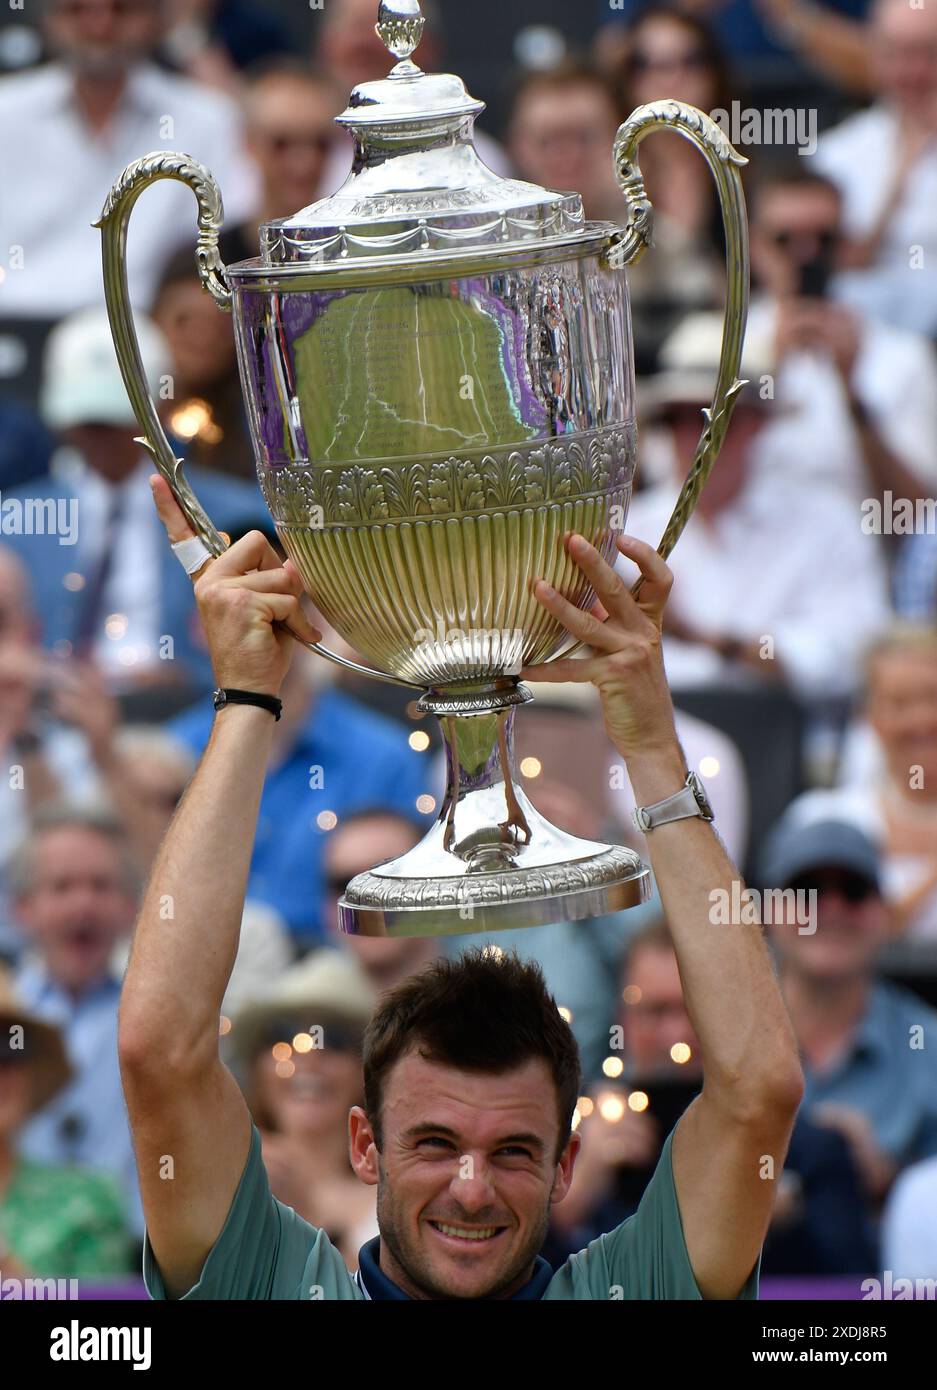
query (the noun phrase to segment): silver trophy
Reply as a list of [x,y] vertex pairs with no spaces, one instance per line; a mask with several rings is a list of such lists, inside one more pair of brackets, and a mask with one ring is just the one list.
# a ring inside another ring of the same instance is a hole
[[522,667],[575,652],[568,633],[533,599],[532,581],[540,576],[573,603],[586,608],[594,595],[563,547],[566,532],[582,532],[610,561],[625,523],[636,463],[634,376],[626,269],[650,244],[652,216],[636,156],[641,139],[659,129],[673,130],[699,147],[716,180],[726,230],[728,287],[720,371],[697,453],[658,550],[667,557],[693,509],[724,437],[736,392],[748,297],[747,221],[738,166],[745,163],[709,116],[670,99],[642,106],[619,128],[613,151],[626,225],[585,221],[580,196],[499,177],[481,162],[473,144],[473,122],[483,107],[454,75],[424,74],[412,60],[424,23],[417,0],[384,0],[376,29],[397,62],[386,79],[358,85],[337,122],[355,137],[353,168],[341,190],[292,216],[261,227],[259,257],[226,268],[216,249],[223,216],[220,191],[209,171],[184,154],[151,153],[127,167],[108,194],[100,220],[108,310],[123,375],[147,447],[197,534],[215,556],[225,543],[198,503],[165,436],[145,382],[127,290],[125,248],[128,218],[139,194],[154,181],[168,177],[189,184],[198,201],[198,267],[203,285],[234,318],[240,370],[261,486],[281,540],[320,613],[369,664],[362,666],[316,644],[312,649],[354,672],[420,690],[419,708],[439,716],[447,752],[448,787],[437,822],[415,849],[352,879],[339,905],[342,930],[371,935],[439,935],[575,920],[633,906],[649,897],[651,875],[634,851],[565,834],[540,816],[519,784],[513,753],[513,712],[532,697],[517,676]]

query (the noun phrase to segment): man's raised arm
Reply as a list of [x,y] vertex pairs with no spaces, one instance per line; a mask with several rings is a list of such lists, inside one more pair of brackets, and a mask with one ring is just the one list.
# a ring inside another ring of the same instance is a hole
[[[205,1259],[220,1233],[246,1161],[250,1132],[249,1114],[236,1082],[220,1061],[218,1043],[221,1005],[235,959],[260,799],[275,721],[266,709],[231,704],[217,714],[210,742],[154,862],[139,917],[121,1001],[119,1043],[122,1076],[133,1135],[149,1239],[169,1296],[179,1296],[197,1282]],[[254,531],[200,571],[196,593],[219,685],[277,696],[296,643],[276,622],[286,622],[311,642],[319,639],[299,605],[301,581],[288,561],[284,566],[261,534]],[[173,543],[193,535],[163,479],[153,480],[157,508]]]
[[[677,1124],[672,1151],[675,1181],[687,1248],[697,1284],[705,1298],[737,1297],[755,1264],[769,1224],[774,1195],[804,1085],[797,1048],[759,925],[714,925],[712,892],[723,889],[733,902],[732,883],[741,879],[710,823],[695,816],[655,827],[647,836],[651,861],[676,949],[688,1012],[701,1045],[704,1089]],[[672,582],[672,573],[651,545],[621,536],[618,549],[639,566],[644,583],[636,602],[619,576],[581,536],[568,538],[569,552],[592,584],[599,599],[592,613],[579,612],[540,580],[535,590],[538,600],[596,653],[585,660],[566,659],[522,672],[529,680],[591,680],[599,690],[608,734],[626,762],[637,805],[653,805],[681,789],[688,771],[675,731],[672,704],[661,657],[661,617]]]

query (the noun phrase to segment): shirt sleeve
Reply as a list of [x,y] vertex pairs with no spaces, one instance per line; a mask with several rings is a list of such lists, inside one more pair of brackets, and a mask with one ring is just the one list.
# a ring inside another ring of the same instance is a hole
[[[197,1283],[181,1297],[185,1300],[265,1300],[301,1297],[299,1290],[311,1258],[317,1251],[321,1256],[334,1251],[324,1232],[312,1226],[272,1196],[262,1158],[260,1134],[254,1125],[248,1158],[237,1190],[223,1228],[204,1265]],[[147,1291],[153,1300],[166,1300],[168,1295],[147,1235],[144,1242],[143,1273]]]
[[[672,1132],[665,1142],[655,1171],[635,1214],[611,1232],[594,1240],[582,1251],[572,1257],[558,1273],[547,1291],[548,1298],[585,1299],[617,1301],[646,1300],[700,1300],[702,1296],[695,1280],[686,1247],[672,1169]],[[737,1298],[744,1300],[757,1300],[760,1257]]]

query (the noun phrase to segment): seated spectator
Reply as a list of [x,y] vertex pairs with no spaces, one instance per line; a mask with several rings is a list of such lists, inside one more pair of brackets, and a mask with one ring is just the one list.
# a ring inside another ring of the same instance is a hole
[[[792,819],[802,824],[831,817],[855,824],[875,841],[882,857],[882,887],[892,913],[894,932],[915,941],[937,941],[937,628],[896,627],[873,646],[866,663],[866,686],[862,720],[851,733],[849,756],[854,765],[848,781],[839,788],[805,793],[788,808]],[[864,736],[865,747],[857,752],[858,739]]]
[[937,11],[931,6],[908,5],[907,0],[876,0],[870,11],[866,41],[873,60],[876,101],[867,109],[850,117],[821,138],[815,158],[817,168],[838,183],[844,199],[844,227],[853,244],[851,262],[854,268],[840,277],[836,289],[838,297],[892,324],[937,337],[937,35]]
[[365,971],[377,992],[393,988],[436,956],[439,951],[439,940],[429,936],[378,937],[339,934],[338,901],[353,876],[405,854],[418,843],[424,832],[417,815],[385,805],[364,806],[342,818],[328,834],[323,851],[324,887],[323,926],[328,938],[334,937],[334,944],[351,953]]
[[339,90],[330,76],[316,74],[301,62],[281,58],[254,70],[243,94],[246,146],[258,170],[259,197],[245,221],[225,228],[218,247],[226,264],[256,257],[260,252],[259,229],[264,223],[293,216],[316,200],[326,161],[335,139],[334,116],[343,109],[349,93]]
[[782,410],[761,432],[756,449],[757,466],[767,473],[835,484],[856,507],[867,497],[920,498],[937,487],[937,354],[928,339],[889,325],[829,297],[829,280],[841,255],[841,196],[835,183],[811,171],[808,160],[794,158],[791,165],[760,181],[752,204],[751,253],[762,292],[751,305],[748,333],[773,336],[775,347],[774,399]]
[[[682,984],[668,928],[659,917],[633,937],[626,953],[609,1049],[620,1050],[628,1090],[646,1099],[643,1110],[623,1102],[628,1098],[606,1082],[581,1103],[583,1144],[569,1197],[553,1211],[554,1233],[564,1249],[604,1228],[608,1220],[623,1221],[635,1210],[657,1163],[665,1137],[699,1088],[702,1073],[699,1045],[685,1007]],[[856,1176],[845,1141],[837,1134],[798,1117],[783,1172],[779,1177],[775,1209],[762,1260],[762,1273],[825,1274],[870,1272],[875,1266],[875,1253]]]
[[[890,619],[880,537],[862,534],[854,508],[836,488],[782,473],[765,475],[754,467],[758,439],[778,408],[761,391],[774,366],[770,343],[748,335],[740,373],[750,384],[739,394],[725,442],[694,513],[668,562],[676,578],[664,619],[666,666],[673,690],[730,683],[738,687],[772,681],[807,702],[851,694],[859,679],[859,655]],[[673,479],[634,496],[626,524],[628,532],[657,545],[693,458],[701,426],[701,408],[710,404],[723,326],[720,315],[690,316],[665,346],[662,358],[665,369],[650,387],[651,402],[669,425],[673,444]],[[622,560],[618,568],[631,581],[634,568]],[[822,581],[810,582],[819,565]]]
[[119,1188],[111,1179],[91,1170],[36,1162],[22,1157],[17,1150],[18,1134],[28,1116],[42,1111],[68,1083],[71,1073],[60,1030],[34,1015],[15,997],[9,976],[0,970],[0,1266],[5,1277],[94,1279],[130,1273],[130,1245]]
[[[324,855],[332,827],[356,810],[379,804],[420,819],[416,799],[435,790],[432,765],[408,746],[406,728],[376,714],[329,684],[322,659],[297,651],[283,689],[284,715],[276,726],[274,749],[264,788],[248,889],[249,898],[274,908],[288,924],[297,944],[306,948],[332,940],[322,922]],[[208,742],[214,716],[210,700],[205,699],[170,724],[172,733],[198,757]]]
[[587,218],[623,223],[627,209],[614,173],[611,155],[616,133],[623,117],[616,91],[603,75],[584,64],[569,63],[557,68],[523,74],[514,89],[507,147],[519,177],[550,189],[580,192]]
[[806,1083],[804,1109],[809,1118],[839,1130],[847,1141],[869,1198],[880,1203],[903,1166],[937,1153],[937,1065],[922,1039],[937,1031],[937,1014],[910,991],[876,978],[876,959],[889,934],[888,909],[881,892],[881,864],[873,842],[853,825],[832,819],[801,823],[790,815],[783,817],[765,850],[762,878],[767,889],[794,889],[798,922],[772,921],[771,934],[778,956],[782,990],[800,1048]]
[[360,1247],[377,1234],[376,1190],[359,1182],[349,1162],[348,1114],[351,1106],[364,1104],[361,1050],[364,1031],[377,998],[365,974],[355,962],[333,950],[314,951],[262,994],[255,991],[234,1017],[230,1039],[232,1062],[243,1072],[245,1097],[263,1139],[263,1157],[273,1194],[313,1225],[324,1229],[351,1269],[356,1268]]
[[[637,373],[642,376],[655,370],[661,346],[687,313],[708,310],[722,303],[725,292],[724,238],[721,213],[710,170],[700,152],[678,135],[665,131],[646,140],[640,146],[640,162],[647,192],[654,209],[654,245],[652,251],[628,269]],[[627,30],[624,58],[613,77],[624,116],[643,104],[666,98],[677,98],[708,113],[718,109],[731,109],[731,95],[737,95],[723,51],[705,18],[657,5],[642,7]]]
[[173,395],[166,411],[165,427],[173,438],[180,440],[188,466],[255,483],[256,467],[238,369],[232,320],[201,287],[193,247],[186,247],[171,258],[164,270],[154,299],[153,320],[165,338],[171,358]]
[[[49,474],[3,495],[6,507],[13,499],[44,507],[42,529],[5,530],[4,542],[14,549],[32,576],[35,609],[41,617],[43,645],[60,653],[93,659],[107,677],[110,689],[122,693],[157,686],[210,690],[212,678],[190,581],[166,542],[153,508],[148,480],[154,464],[134,438],[138,428],[121,378],[106,313],[92,309],[66,320],[49,337],[44,366],[43,403],[46,422],[58,432],[63,445]],[[214,522],[235,535],[266,513],[259,488],[192,469],[189,479]],[[154,399],[159,399],[170,361],[165,342],[153,325],[138,320],[142,357]]]
[[[93,229],[109,189],[126,165],[156,148],[185,151],[212,171],[222,187],[227,214],[236,221],[247,214],[255,198],[255,174],[240,142],[240,115],[232,99],[156,67],[149,59],[164,26],[166,7],[158,0],[138,0],[118,5],[112,0],[46,0],[43,31],[54,61],[35,69],[0,80],[0,186],[17,194],[4,197],[0,211],[0,241],[4,258],[19,253],[3,281],[2,314],[51,320],[103,301],[100,233]],[[197,212],[190,190],[165,180],[148,193],[128,241],[128,278],[135,304],[148,307],[162,263],[173,250],[191,238]]]
[[47,472],[55,448],[54,438],[35,413],[25,404],[13,399],[0,399],[0,495]]
[[47,809],[36,817],[31,834],[14,856],[9,869],[10,894],[28,949],[16,976],[16,987],[25,1007],[62,1030],[74,1075],[70,1083],[26,1125],[21,1136],[21,1151],[28,1159],[51,1164],[81,1164],[120,1180],[133,1231],[142,1235],[143,1217],[117,1059],[117,1017],[121,985],[110,964],[113,950],[132,927],[139,883],[120,824],[103,813],[62,807]]
[[[44,805],[62,798],[88,803],[94,800],[100,791],[92,747],[81,730],[69,720],[67,702],[82,686],[76,663],[69,664],[43,651],[38,642],[39,620],[35,610],[25,569],[13,551],[0,544],[0,763],[9,771],[0,780],[0,953],[15,958],[19,941],[12,927],[7,899],[6,866],[11,854],[27,833],[31,816]],[[94,711],[86,705],[83,710],[90,716]]]
[[892,1272],[893,1284],[898,1278],[937,1280],[937,1156],[911,1166],[896,1181],[885,1209],[882,1226],[882,1268]]

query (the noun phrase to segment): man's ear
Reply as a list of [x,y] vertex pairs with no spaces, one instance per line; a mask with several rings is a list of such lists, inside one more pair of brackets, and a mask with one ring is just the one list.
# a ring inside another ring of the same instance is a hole
[[358,1178],[367,1185],[376,1185],[379,1180],[379,1154],[371,1124],[364,1109],[358,1105],[350,1109],[348,1120],[349,1132],[349,1155],[351,1164]]
[[575,1163],[581,1147],[582,1140],[580,1134],[574,1131],[570,1135],[569,1139],[558,1161],[552,1190],[550,1196],[551,1204],[562,1201],[568,1193],[571,1186]]

